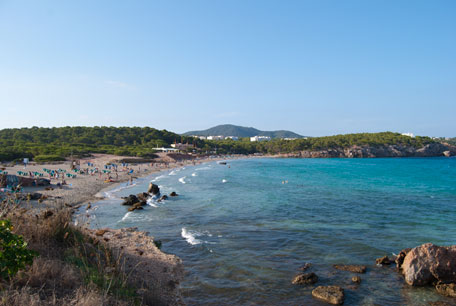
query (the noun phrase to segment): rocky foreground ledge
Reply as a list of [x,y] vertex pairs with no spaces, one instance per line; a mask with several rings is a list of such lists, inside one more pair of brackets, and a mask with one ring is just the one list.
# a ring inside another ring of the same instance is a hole
[[137,293],[145,298],[144,302],[149,305],[185,305],[179,290],[179,285],[184,276],[184,269],[181,259],[174,255],[166,254],[159,249],[154,242],[154,238],[149,236],[147,232],[137,231],[137,228],[114,229],[103,229],[93,230],[87,229],[89,236],[92,238],[95,245],[101,244],[107,247],[111,251],[113,259],[122,272],[128,276],[127,283],[136,288],[140,288]]

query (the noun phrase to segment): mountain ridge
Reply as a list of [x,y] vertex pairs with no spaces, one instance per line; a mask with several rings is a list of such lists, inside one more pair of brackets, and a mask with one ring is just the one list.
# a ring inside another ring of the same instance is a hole
[[187,136],[230,136],[243,137],[264,136],[268,136],[272,138],[303,138],[304,136],[298,134],[291,131],[284,130],[268,131],[262,131],[252,127],[246,127],[229,124],[225,124],[219,125],[205,130],[201,130],[191,131],[181,134]]

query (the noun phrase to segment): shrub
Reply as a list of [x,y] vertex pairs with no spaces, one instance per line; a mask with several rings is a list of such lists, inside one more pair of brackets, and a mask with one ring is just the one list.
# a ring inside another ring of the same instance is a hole
[[12,233],[13,226],[9,220],[0,220],[0,278],[6,279],[13,276],[21,269],[25,268],[26,265],[32,264],[34,257],[38,255],[37,252],[27,249],[27,245],[22,236],[16,235]]
[[65,159],[65,158],[59,155],[38,155],[34,157],[34,160],[37,162],[41,162],[58,161],[64,161]]

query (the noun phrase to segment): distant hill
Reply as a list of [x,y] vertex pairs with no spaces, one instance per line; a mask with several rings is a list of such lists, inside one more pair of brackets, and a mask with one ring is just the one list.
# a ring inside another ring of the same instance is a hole
[[302,138],[304,137],[293,132],[284,130],[272,131],[261,131],[252,127],[245,127],[228,124],[220,125],[205,130],[197,131],[190,131],[183,134],[183,135],[188,136],[194,135],[197,136],[219,136],[217,135],[226,136],[246,137],[259,136],[268,136],[272,138]]

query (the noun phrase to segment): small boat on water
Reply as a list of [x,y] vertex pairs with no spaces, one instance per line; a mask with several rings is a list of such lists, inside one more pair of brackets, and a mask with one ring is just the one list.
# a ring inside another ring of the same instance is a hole
[[220,161],[217,163],[221,165],[226,165],[227,163],[228,162]]

